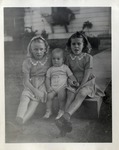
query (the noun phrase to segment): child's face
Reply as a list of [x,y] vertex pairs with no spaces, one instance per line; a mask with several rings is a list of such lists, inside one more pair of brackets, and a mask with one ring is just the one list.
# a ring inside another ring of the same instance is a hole
[[58,67],[60,67],[63,63],[63,54],[59,52],[60,53],[53,53],[52,58],[52,60],[53,66]]
[[76,55],[79,55],[82,51],[84,46],[83,42],[83,38],[72,38],[71,41],[71,48],[72,52]]
[[32,42],[31,45],[31,52],[34,58],[34,59],[38,60],[42,59],[46,51],[46,48],[44,42],[40,41],[42,42]]

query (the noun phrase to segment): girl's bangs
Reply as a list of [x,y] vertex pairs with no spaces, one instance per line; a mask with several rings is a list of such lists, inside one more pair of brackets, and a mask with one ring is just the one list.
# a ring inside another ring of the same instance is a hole
[[47,54],[49,50],[49,46],[47,42],[42,36],[38,35],[34,37],[30,40],[30,41],[27,48],[27,55],[29,58],[32,54],[31,53],[31,43],[36,41],[43,42],[44,42],[44,43],[46,47],[46,52]]

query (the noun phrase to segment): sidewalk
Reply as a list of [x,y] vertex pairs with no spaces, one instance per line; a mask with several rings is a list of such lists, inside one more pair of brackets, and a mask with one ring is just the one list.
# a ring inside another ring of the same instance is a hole
[[94,59],[94,63],[93,61],[94,67],[94,71],[93,71],[96,77],[96,82],[99,87],[104,91],[106,86],[107,86],[109,82],[111,79],[111,51],[112,50],[108,49],[104,51],[100,53],[99,53],[93,57]]

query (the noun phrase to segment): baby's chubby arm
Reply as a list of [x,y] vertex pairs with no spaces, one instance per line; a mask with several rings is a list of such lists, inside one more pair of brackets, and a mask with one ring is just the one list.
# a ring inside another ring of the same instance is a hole
[[33,86],[30,81],[30,77],[28,73],[24,73],[23,75],[23,79],[24,85],[30,89],[34,94],[37,100],[38,98],[38,101],[41,97],[41,94],[38,89]]
[[53,91],[52,87],[51,86],[51,82],[49,77],[46,77],[46,83],[45,81],[46,88],[48,93]]

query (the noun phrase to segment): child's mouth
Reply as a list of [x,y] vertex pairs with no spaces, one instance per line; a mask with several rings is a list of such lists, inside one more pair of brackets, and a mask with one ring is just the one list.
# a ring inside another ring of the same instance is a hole
[[37,54],[38,57],[41,57],[43,55]]
[[79,52],[80,51],[76,49],[75,52]]
[[55,63],[55,65],[60,65],[57,63]]
[[59,64],[57,63],[54,64],[55,66],[59,66]]
[[80,50],[76,48],[75,51],[79,51]]

